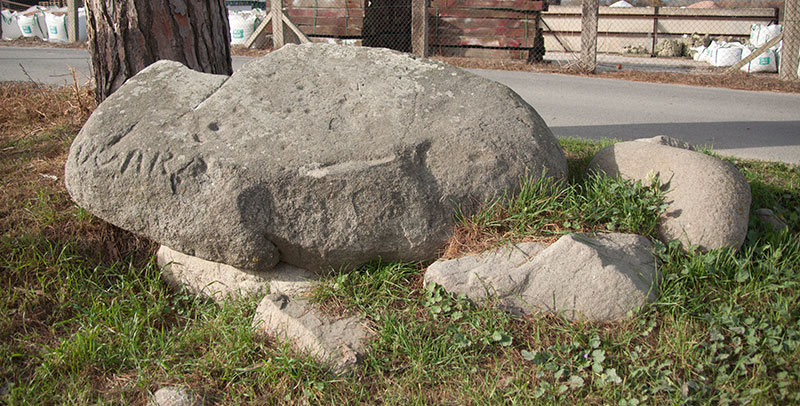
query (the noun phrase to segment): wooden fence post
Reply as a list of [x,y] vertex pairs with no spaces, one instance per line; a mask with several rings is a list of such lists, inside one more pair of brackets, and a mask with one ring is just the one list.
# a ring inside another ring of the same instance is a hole
[[412,44],[412,53],[420,57],[428,57],[428,21],[427,10],[428,0],[412,0],[412,22],[411,26]]
[[581,68],[588,73],[594,73],[596,66],[597,43],[599,8],[599,0],[583,0],[582,4],[581,49]]
[[798,61],[800,50],[800,0],[786,0],[785,5],[783,27],[783,42],[780,66],[780,78],[784,80],[794,80],[798,79]]
[[284,45],[283,24],[283,19],[282,0],[271,0],[272,29],[273,41],[273,50],[276,50],[280,48]]
[[78,14],[77,0],[68,0],[67,5],[68,9],[67,18],[67,33],[69,42],[75,42],[79,41]]

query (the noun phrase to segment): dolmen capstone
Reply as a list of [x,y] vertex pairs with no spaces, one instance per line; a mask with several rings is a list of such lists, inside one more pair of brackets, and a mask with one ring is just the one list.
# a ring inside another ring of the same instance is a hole
[[115,225],[147,237],[178,252],[249,271],[265,272],[282,262],[313,271],[354,266],[376,258],[393,261],[432,260],[452,231],[454,211],[518,188],[521,175],[566,177],[567,165],[562,149],[537,112],[509,88],[442,63],[382,49],[312,44],[286,47],[250,62],[230,77],[195,72],[176,62],[160,61],[143,70],[97,107],[73,143],[66,163],[65,184],[75,202],[95,215]]
[[667,208],[660,218],[656,236],[664,243],[678,239],[685,248],[695,245],[702,250],[726,248],[740,249],[747,235],[750,207],[752,198],[749,183],[735,166],[718,158],[688,149],[685,143],[664,137],[616,143],[596,153],[589,166],[590,170],[648,183],[656,176],[666,190],[665,201]]

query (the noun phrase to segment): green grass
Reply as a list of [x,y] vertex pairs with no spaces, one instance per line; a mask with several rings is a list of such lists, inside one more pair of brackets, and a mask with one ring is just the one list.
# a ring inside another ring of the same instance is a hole
[[[1,207],[12,207],[0,231],[0,331],[0,394],[0,404],[144,404],[151,393],[163,385],[186,384],[208,401],[223,404],[384,404],[403,405],[444,404],[791,404],[800,402],[800,203],[800,173],[796,167],[737,160],[753,191],[753,209],[764,207],[774,210],[790,227],[786,232],[774,232],[752,214],[750,232],[741,251],[682,252],[676,246],[655,245],[664,278],[659,298],[622,322],[606,323],[569,322],[554,316],[513,317],[494,308],[491,303],[473,303],[433,287],[422,287],[423,264],[371,263],[351,272],[326,276],[313,298],[332,314],[360,314],[374,333],[363,363],[349,375],[337,376],[285,344],[254,333],[249,324],[257,299],[212,303],[166,286],[152,260],[152,247],[66,203],[64,189],[42,181],[27,180],[6,184],[19,189]],[[503,241],[531,238],[553,238],[570,231],[621,231],[652,235],[664,192],[658,188],[612,179],[581,176],[591,156],[605,144],[563,139],[573,173],[570,183],[523,182],[520,195],[496,200],[484,212],[461,220],[479,234]],[[42,149],[51,137],[42,137],[25,148]]]
[[519,239],[531,236],[557,236],[572,232],[614,231],[636,233],[647,236],[654,236],[656,228],[658,215],[667,208],[663,202],[664,192],[658,182],[646,186],[641,183],[588,173],[581,182],[568,184],[545,177],[524,179],[517,194],[499,199],[485,205],[485,209],[479,213],[468,217],[459,216],[459,223],[480,229],[485,234],[505,235],[512,239]]

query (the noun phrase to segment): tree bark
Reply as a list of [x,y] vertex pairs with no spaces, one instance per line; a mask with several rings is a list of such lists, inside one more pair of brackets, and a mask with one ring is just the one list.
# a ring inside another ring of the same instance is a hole
[[227,11],[224,0],[87,0],[87,32],[96,86],[96,98],[99,103],[119,88],[126,80],[157,60],[166,59],[180,62],[194,70],[207,73],[231,75],[232,71]]

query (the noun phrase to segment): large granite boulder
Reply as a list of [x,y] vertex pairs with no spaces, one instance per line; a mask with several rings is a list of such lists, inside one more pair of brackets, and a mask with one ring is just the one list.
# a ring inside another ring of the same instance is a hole
[[656,174],[666,189],[665,201],[668,205],[666,212],[662,215],[657,232],[659,239],[666,243],[677,238],[686,246],[695,244],[704,250],[731,247],[738,249],[743,243],[747,233],[751,200],[750,187],[743,175],[731,164],[711,156],[682,148],[635,140],[614,144],[598,152],[589,165],[590,170],[601,171],[609,175],[647,182]]
[[563,151],[539,115],[509,88],[445,64],[387,50],[315,44],[287,47],[250,62],[229,78],[194,72],[175,62],[159,61],[136,75],[98,107],[72,145],[66,166],[66,185],[75,202],[106,221],[147,237],[186,254],[252,271],[268,271],[280,261],[311,270],[354,266],[377,257],[387,260],[415,261],[432,258],[451,233],[454,209],[460,205],[469,211],[472,204],[519,186],[519,177],[527,173],[565,178],[567,167]]
[[532,313],[557,313],[571,320],[610,321],[624,318],[629,312],[656,298],[661,276],[652,253],[653,247],[647,238],[631,234],[570,234],[560,238],[557,242],[546,248],[536,243],[525,243],[503,247],[493,251],[451,260],[434,262],[426,271],[424,281],[426,285],[432,283],[440,285],[448,292],[465,294],[471,300],[479,302],[494,297],[504,309],[520,315]]

